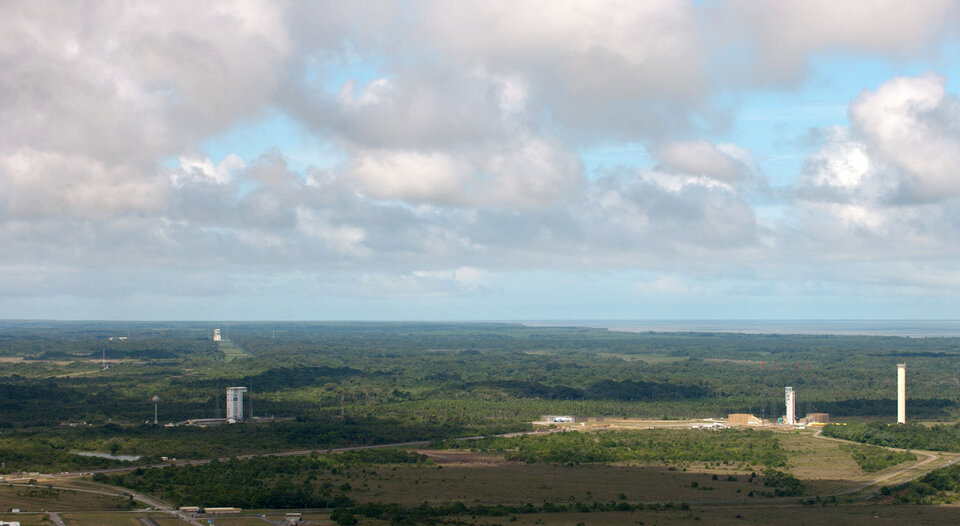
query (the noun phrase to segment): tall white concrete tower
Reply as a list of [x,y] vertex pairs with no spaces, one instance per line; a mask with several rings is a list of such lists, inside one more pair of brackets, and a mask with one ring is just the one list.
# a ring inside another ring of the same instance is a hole
[[906,364],[902,363],[897,365],[898,371],[898,418],[897,422],[900,424],[906,424],[906,419],[905,403],[906,385],[905,370]]
[[213,341],[218,342],[222,341],[221,331],[219,328],[215,328],[213,334]]
[[788,425],[793,425],[796,423],[795,404],[795,393],[792,388],[789,386],[785,388],[785,391],[786,417],[785,415],[784,423]]
[[237,423],[243,421],[243,393],[247,391],[247,387],[228,387],[226,391],[227,413],[227,419],[229,423]]

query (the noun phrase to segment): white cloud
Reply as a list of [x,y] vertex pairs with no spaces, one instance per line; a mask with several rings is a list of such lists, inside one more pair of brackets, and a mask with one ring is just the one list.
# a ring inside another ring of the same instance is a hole
[[354,155],[350,172],[366,194],[378,199],[397,199],[413,201],[449,202],[454,203],[461,202],[467,198],[468,189],[464,187],[472,175],[472,168],[468,162],[443,153],[424,153],[401,150],[391,151],[370,151],[358,152]]
[[680,172],[688,175],[708,177],[729,184],[733,184],[749,175],[749,169],[742,161],[723,151],[712,143],[703,139],[693,141],[674,142],[662,145],[658,151],[658,158],[667,170]]
[[960,180],[955,167],[960,166],[960,100],[956,95],[945,93],[945,78],[929,73],[915,77],[898,77],[889,80],[875,90],[862,92],[850,105],[851,126],[829,129],[824,147],[809,159],[799,183],[801,194],[810,199],[830,199],[827,194],[833,193],[833,199],[872,203],[880,207],[889,202],[936,202],[960,197]]
[[175,186],[181,186],[190,181],[194,183],[208,182],[221,185],[230,182],[234,177],[235,173],[246,168],[246,163],[238,155],[232,154],[226,157],[219,163],[215,165],[211,159],[186,156],[179,156],[179,168],[170,174],[171,183]]
[[[710,294],[688,275],[763,267],[768,279],[838,270],[824,261],[858,262],[866,258],[951,258],[960,220],[954,205],[960,194],[960,103],[937,74],[893,79],[851,101],[850,125],[831,128],[775,218],[756,212],[765,180],[747,148],[715,140],[729,109],[715,101],[759,85],[799,83],[811,55],[835,51],[904,57],[932,54],[955,25],[955,3],[697,3],[660,0],[651,2],[308,2],[137,2],[70,5],[25,2],[0,5],[0,269],[0,289],[26,293],[11,277],[29,267],[54,284],[41,290],[88,296],[114,272],[126,276],[119,288],[131,293],[174,288],[208,294],[211,269],[244,279],[260,275],[303,283],[329,272],[370,294],[433,295],[483,293],[499,273],[521,269],[644,269],[668,274],[640,286],[650,294]],[[292,168],[283,151],[239,152],[216,163],[203,149],[208,139],[248,117],[283,111],[334,160],[320,167]],[[597,170],[589,175],[577,151],[626,142],[649,150],[658,165]],[[950,267],[935,273],[954,286]],[[733,25],[714,31],[713,22]]]
[[[960,196],[960,178],[955,168],[960,165],[960,99],[945,91],[945,78],[929,73],[920,76],[892,78],[873,90],[864,91],[850,103],[850,126],[828,129],[823,147],[809,158],[794,190],[797,199],[792,210],[795,226],[781,225],[784,250],[803,263],[842,273],[844,281],[891,282],[886,267],[904,268],[921,261],[933,261],[948,264],[960,255],[960,250],[951,240],[960,234],[957,200]],[[927,288],[930,276],[907,272],[901,280],[916,282],[918,290]],[[944,276],[943,286],[954,287],[952,281],[946,279],[952,272],[937,271],[936,276]],[[810,268],[805,271],[816,275],[824,271]]]
[[305,207],[297,208],[298,229],[309,238],[321,240],[335,254],[341,256],[361,256],[368,255],[370,251],[364,245],[366,234],[363,228],[351,225],[335,224],[326,214]]
[[381,200],[399,200],[451,205],[476,206],[535,207],[552,205],[567,201],[580,192],[583,182],[582,167],[576,158],[562,150],[562,146],[536,137],[516,137],[516,143],[494,144],[454,154],[441,151],[424,152],[404,149],[382,150],[355,150],[346,175],[358,184],[364,195]]
[[163,209],[167,191],[160,177],[142,175],[136,166],[108,163],[81,155],[21,148],[6,151],[0,150],[0,202],[7,215],[20,219],[59,218],[103,219],[114,215],[143,212],[156,212]]
[[944,37],[956,31],[960,20],[960,6],[952,0],[926,0],[919,2],[903,2],[896,0],[849,0],[842,2],[819,0],[764,2],[745,0],[729,0],[714,7],[717,17],[727,24],[727,39],[736,42],[745,38],[741,51],[748,55],[746,65],[754,80],[785,84],[796,83],[806,74],[810,56],[835,51],[871,54],[901,59],[935,55]]
[[898,173],[907,199],[936,200],[960,196],[960,178],[957,174],[957,168],[960,164],[960,100],[955,94],[947,94],[945,90],[946,78],[931,73],[911,78],[899,77],[887,81],[875,91],[862,93],[851,105],[850,113],[854,130],[869,145],[871,153]]

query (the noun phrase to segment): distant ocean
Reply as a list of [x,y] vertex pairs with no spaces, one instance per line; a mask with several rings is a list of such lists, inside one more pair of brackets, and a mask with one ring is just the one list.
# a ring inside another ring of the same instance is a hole
[[600,320],[552,320],[548,321],[525,321],[520,323],[530,326],[569,326],[599,328],[628,332],[703,332],[726,333],[766,334],[845,335],[895,336],[918,337],[960,337],[960,320],[641,320],[637,321],[625,320],[606,321]]

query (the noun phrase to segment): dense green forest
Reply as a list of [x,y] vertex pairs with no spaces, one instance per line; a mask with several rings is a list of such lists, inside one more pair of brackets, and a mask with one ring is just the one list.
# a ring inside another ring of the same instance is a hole
[[[791,385],[797,393],[797,413],[829,412],[834,419],[892,420],[895,414],[895,363],[908,362],[910,418],[950,421],[957,419],[960,338],[935,338],[687,333],[635,333],[573,327],[535,327],[502,323],[332,323],[0,322],[0,452],[6,471],[37,469],[83,469],[112,462],[71,456],[71,450],[94,450],[155,457],[204,458],[254,452],[479,435],[525,430],[542,414],[659,418],[722,417],[731,412],[749,412],[772,419],[783,413],[783,386]],[[158,394],[160,424],[225,416],[224,389],[228,386],[247,386],[246,415],[277,418],[276,422],[206,428],[154,426],[152,397]],[[213,327],[220,327],[229,344],[210,341]],[[346,419],[339,420],[342,398]]]
[[824,436],[834,437],[878,446],[926,450],[960,452],[960,425],[940,425],[928,426],[907,424],[903,425],[897,424],[892,425],[877,422],[871,423],[857,423],[844,426],[826,426],[823,431]]

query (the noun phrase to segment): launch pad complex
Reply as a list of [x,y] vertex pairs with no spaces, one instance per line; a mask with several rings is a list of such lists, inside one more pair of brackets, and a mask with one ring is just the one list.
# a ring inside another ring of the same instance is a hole
[[[717,429],[727,427],[746,427],[775,425],[783,427],[791,427],[822,426],[830,423],[830,414],[821,412],[810,412],[798,419],[796,410],[797,392],[792,386],[785,386],[784,392],[785,415],[775,421],[764,419],[749,413],[729,413],[726,423],[716,418],[681,420],[659,420],[627,418],[592,418],[570,415],[543,415],[539,421],[533,423],[537,425],[586,428],[631,428],[690,427],[694,429]],[[900,362],[897,366],[897,424],[906,424],[906,364]]]

